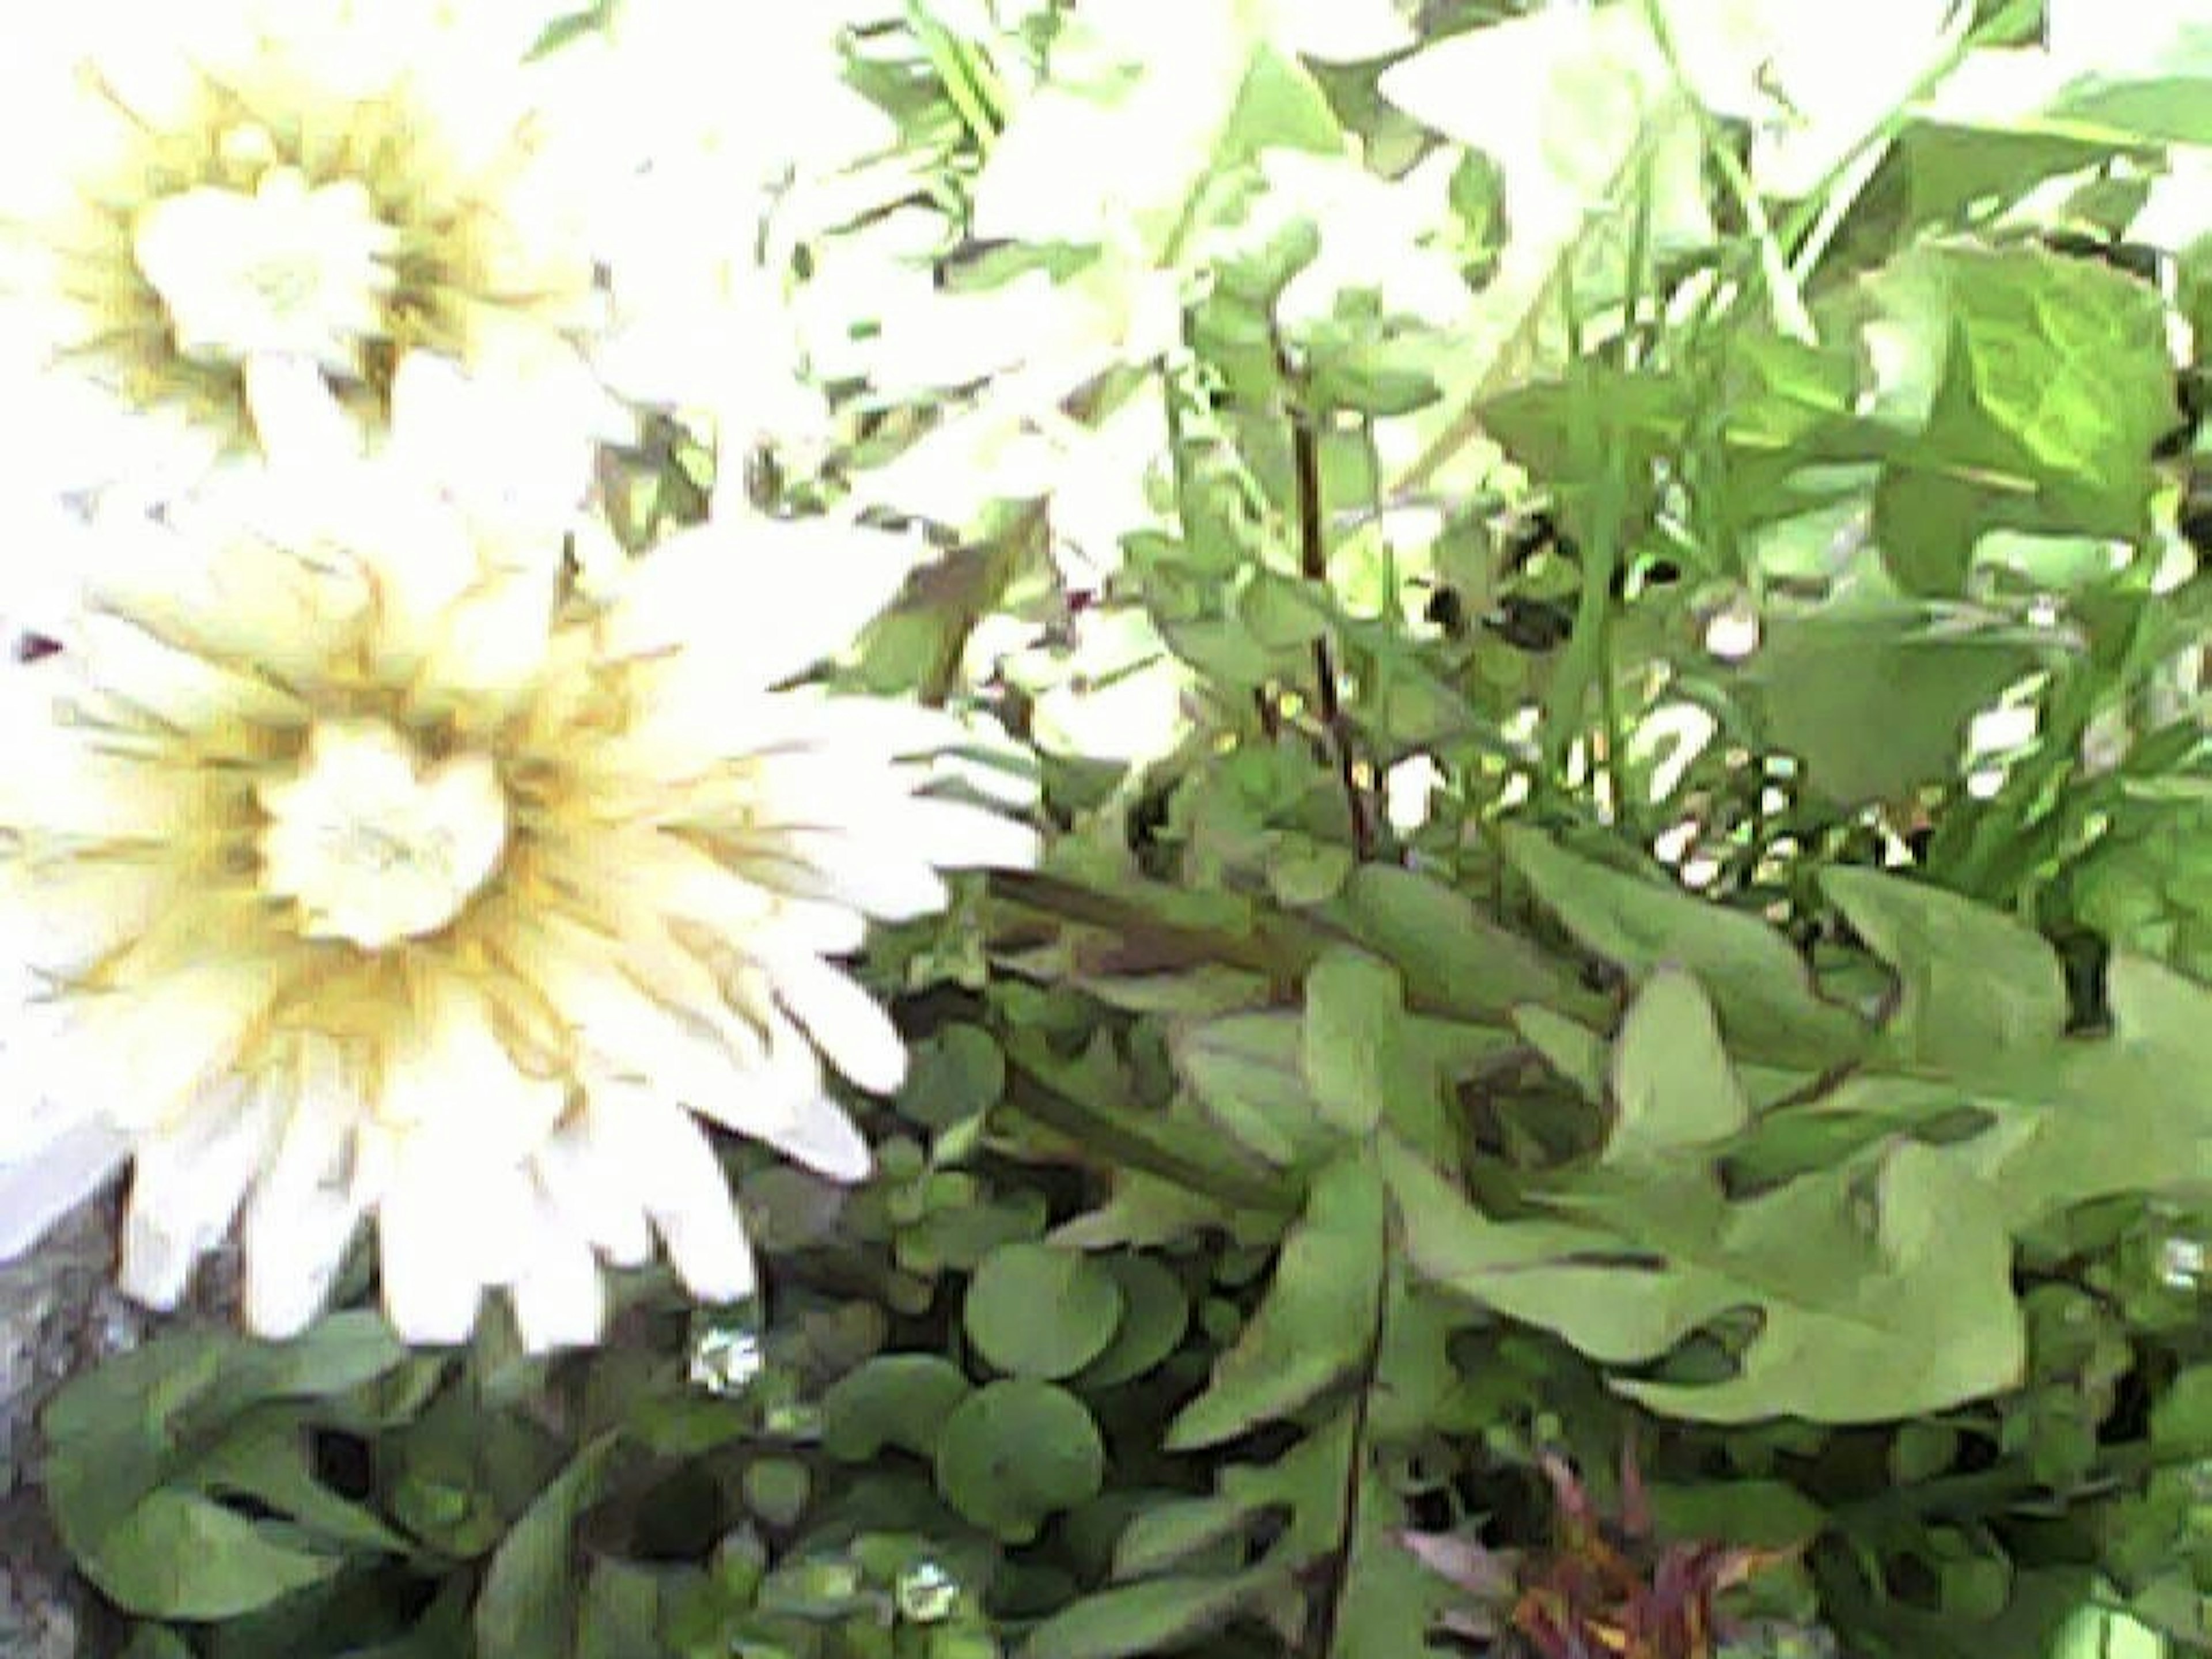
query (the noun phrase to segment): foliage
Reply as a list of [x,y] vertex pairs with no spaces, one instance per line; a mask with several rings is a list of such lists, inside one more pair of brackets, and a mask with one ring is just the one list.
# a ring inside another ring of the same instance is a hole
[[[1590,1555],[1624,1445],[1641,1447],[1650,1562],[1701,1562],[1696,1653],[2057,1656],[2212,1648],[2212,1352],[2203,1294],[2212,1222],[2212,917],[2203,679],[2212,476],[2197,331],[2212,325],[2212,46],[2185,6],[1884,5],[1630,0],[1581,7],[1248,0],[1126,9],[916,3],[851,33],[848,76],[898,124],[906,196],[807,226],[788,276],[835,317],[805,343],[839,441],[749,458],[757,493],[925,522],[945,550],[836,673],[991,704],[1042,753],[1049,859],[871,945],[915,1054],[905,1088],[868,1117],[879,1174],[852,1192],[729,1152],[769,1272],[766,1306],[687,1312],[642,1272],[604,1349],[535,1361],[495,1330],[465,1352],[407,1354],[349,1312],[285,1350],[187,1328],[72,1383],[47,1410],[46,1492],[88,1579],[136,1625],[136,1659],[1109,1659],[1158,1653],[1407,1659],[1468,1632],[1465,1589],[1431,1568],[1547,1549],[1565,1468]],[[611,477],[641,514],[696,515],[714,456],[675,431]],[[1899,40],[1871,80],[1838,28]]]

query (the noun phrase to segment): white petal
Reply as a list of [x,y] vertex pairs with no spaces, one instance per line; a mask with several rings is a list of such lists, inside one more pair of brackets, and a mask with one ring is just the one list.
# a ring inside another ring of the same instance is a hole
[[128,1153],[127,1140],[98,1122],[83,1121],[68,1128],[21,1161],[0,1164],[0,1263],[12,1260],[33,1245],[53,1224],[106,1184],[117,1173]]
[[[332,392],[319,364],[306,356],[256,354],[243,365],[246,399],[261,444],[272,460],[285,469],[348,469],[359,460],[362,447],[359,433]],[[293,470],[290,477],[303,478],[305,474]]]
[[677,534],[630,568],[622,594],[603,624],[603,647],[613,657],[644,656],[678,647],[682,653],[662,683],[665,694],[698,704],[702,714],[740,692],[782,683],[811,664],[844,650],[892,598],[919,561],[921,547],[913,538],[829,520],[725,520]]
[[775,891],[805,900],[823,900],[885,921],[907,921],[943,911],[951,896],[943,879],[927,864],[886,854],[879,843],[833,830],[783,830],[763,836],[740,855],[739,866],[746,879]]
[[817,1096],[771,1135],[765,1136],[778,1150],[826,1177],[847,1183],[866,1181],[873,1171],[872,1154],[866,1139],[840,1106],[826,1096]]
[[385,1199],[377,1217],[380,1275],[385,1315],[396,1331],[410,1343],[452,1346],[466,1340],[474,1327],[483,1290],[472,1232],[479,1223],[456,1183],[402,1181]]
[[509,1289],[516,1324],[526,1350],[534,1353],[561,1347],[586,1346],[598,1341],[605,1325],[605,1299],[599,1268],[589,1243],[566,1226],[550,1206],[541,1205],[529,1260]]
[[378,1116],[386,1126],[422,1142],[410,1157],[435,1155],[483,1168],[512,1168],[544,1141],[566,1105],[566,1086],[561,1080],[526,1076],[499,1041],[491,1011],[477,988],[453,974],[442,974],[417,988],[413,1027],[388,1050]]
[[264,1182],[247,1202],[242,1222],[241,1243],[245,1261],[243,1311],[247,1327],[258,1335],[279,1340],[299,1334],[319,1314],[362,1219],[359,1207],[343,1192],[313,1188],[300,1190]]
[[542,1192],[566,1226],[583,1237],[611,1264],[626,1268],[642,1265],[652,1257],[652,1236],[638,1186],[629,1169],[595,1129],[596,1114],[587,1110],[574,1123],[563,1126],[536,1154],[532,1165]]
[[836,1069],[858,1086],[878,1094],[895,1093],[905,1079],[908,1053],[896,1029],[881,1006],[844,973],[814,957],[799,955],[777,958],[769,967],[778,999],[807,1031]]
[[199,1257],[218,1245],[228,1232],[247,1188],[269,1154],[274,1127],[266,1103],[234,1089],[210,1096],[178,1126],[143,1139],[136,1150],[118,1280],[126,1293],[157,1309],[172,1307],[181,1297]]
[[913,857],[923,859],[942,869],[994,868],[1025,869],[1034,867],[1041,856],[1042,841],[1036,830],[965,803],[923,798],[909,802],[885,831]]
[[752,1252],[725,1176],[704,1133],[681,1110],[634,1092],[611,1108],[620,1114],[623,1149],[629,1157],[649,1214],[665,1242],[672,1268],[695,1297],[709,1301],[738,1300],[751,1294],[757,1280]]

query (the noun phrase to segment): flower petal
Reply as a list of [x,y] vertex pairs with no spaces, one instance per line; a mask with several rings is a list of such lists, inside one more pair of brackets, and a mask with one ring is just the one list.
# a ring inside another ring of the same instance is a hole
[[858,1086],[880,1095],[895,1093],[903,1082],[908,1058],[899,1032],[882,1008],[844,973],[811,955],[795,954],[775,958],[769,969],[777,997],[840,1072]]
[[612,658],[641,657],[678,649],[660,689],[705,716],[734,695],[782,683],[811,664],[843,651],[889,603],[919,562],[922,548],[914,538],[823,519],[793,520],[729,517],[678,533],[629,568],[627,581],[602,624],[602,647]]
[[63,1130],[33,1153],[0,1164],[0,1262],[9,1261],[33,1247],[55,1223],[110,1182],[128,1157],[129,1141],[112,1129],[96,1121],[82,1121]]

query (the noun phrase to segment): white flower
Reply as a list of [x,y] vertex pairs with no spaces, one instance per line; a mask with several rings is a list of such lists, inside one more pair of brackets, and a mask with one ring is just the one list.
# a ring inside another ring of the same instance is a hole
[[[571,503],[587,486],[592,445],[629,436],[637,405],[714,408],[744,400],[726,381],[744,371],[732,350],[696,349],[744,311],[750,275],[734,270],[772,167],[758,147],[726,164],[696,100],[655,97],[665,48],[592,37],[532,55],[545,28],[574,6],[555,0],[80,0],[13,33],[0,74],[0,379],[18,477],[77,495],[120,486],[159,501],[196,483],[223,458],[282,445],[297,406],[270,393],[269,379],[308,363],[372,447],[398,422],[410,366],[429,357],[457,370],[469,406],[447,415],[433,441],[450,470],[556,478]],[[762,76],[789,71],[785,27],[745,58]],[[739,45],[727,21],[693,46],[717,58]],[[762,134],[789,127],[754,115]]]
[[485,1287],[505,1286],[532,1346],[592,1340],[603,1317],[599,1262],[641,1262],[658,1234],[678,1276],[702,1298],[744,1295],[754,1273],[741,1223],[696,1114],[842,1180],[866,1173],[868,1148],[827,1090],[818,1054],[863,1090],[896,1089],[905,1054],[890,1019],[833,959],[861,945],[867,920],[922,916],[946,902],[942,870],[1030,862],[1030,830],[937,790],[972,734],[948,714],[787,686],[796,674],[846,644],[908,571],[906,541],[827,522],[721,524],[685,532],[617,573],[605,594],[562,598],[554,560],[513,556],[429,497],[375,512],[341,496],[316,534],[307,501],[243,472],[155,525],[141,518],[97,526],[110,551],[64,650],[0,678],[10,761],[0,795],[0,956],[21,981],[0,1079],[0,1250],[18,1247],[126,1155],[133,1166],[120,1275],[130,1293],[160,1306],[179,1297],[199,1255],[240,1227],[249,1324],[281,1335],[313,1317],[358,1225],[374,1219],[387,1316],[412,1340],[465,1337]]

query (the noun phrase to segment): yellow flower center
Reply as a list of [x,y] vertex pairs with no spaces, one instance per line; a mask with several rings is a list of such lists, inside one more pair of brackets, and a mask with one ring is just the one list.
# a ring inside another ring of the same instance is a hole
[[319,720],[292,777],[261,785],[257,793],[266,818],[260,837],[261,887],[269,896],[296,904],[301,933],[309,939],[344,939],[371,951],[436,932],[458,916],[498,869],[508,840],[508,802],[496,766],[488,756],[467,751],[428,763],[416,744],[395,726],[377,718]]
[[136,263],[167,312],[177,349],[185,356],[210,364],[236,363],[259,353],[305,356],[336,374],[358,375],[363,368],[362,345],[384,333],[385,307],[397,281],[389,262],[398,245],[397,233],[379,220],[368,191],[357,179],[345,179],[313,185],[294,167],[270,167],[252,191],[203,185],[158,198],[138,212],[131,237]]

